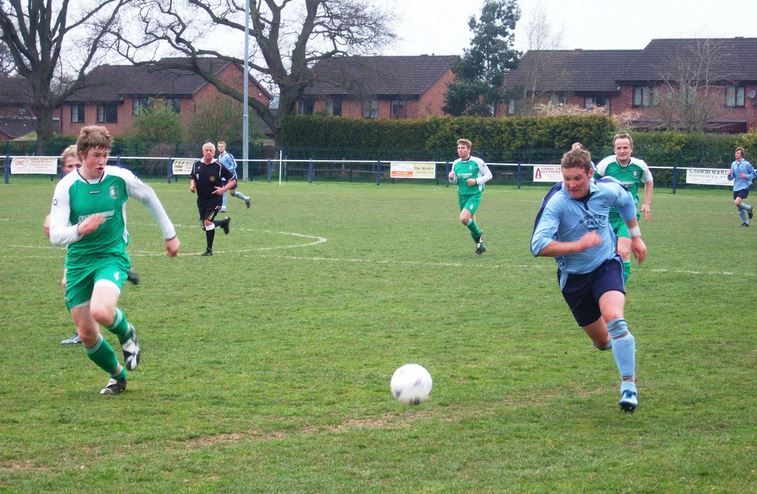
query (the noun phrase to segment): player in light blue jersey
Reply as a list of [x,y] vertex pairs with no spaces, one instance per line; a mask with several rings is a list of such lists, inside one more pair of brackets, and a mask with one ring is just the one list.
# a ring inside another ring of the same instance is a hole
[[[244,201],[248,209],[251,207],[251,198],[238,190],[238,180],[236,170],[237,166],[234,157],[226,151],[226,142],[220,139],[217,143],[219,155],[218,160],[221,164],[234,174],[234,176],[237,181],[231,188],[230,195]],[[221,213],[227,211],[227,196],[225,193],[222,197]]]
[[608,219],[611,208],[615,208],[625,220],[631,234],[631,250],[640,263],[646,258],[647,250],[642,239],[633,198],[623,186],[612,177],[594,181],[590,153],[579,148],[565,153],[561,161],[563,182],[554,185],[544,199],[535,221],[531,242],[531,251],[534,256],[554,257],[557,263],[559,284],[565,299],[577,323],[581,326],[597,348],[604,350],[611,348],[621,377],[621,397],[618,405],[624,410],[631,412],[638,406],[635,360],[635,340],[624,318],[625,295],[623,281],[622,263],[615,249],[616,238]]
[[750,227],[750,221],[753,217],[753,207],[745,202],[744,202],[748,196],[750,186],[755,178],[755,170],[750,162],[744,159],[744,149],[738,146],[735,151],[735,160],[732,164],[728,176],[728,180],[734,180],[733,189],[733,197],[735,205],[742,221],[741,227]]

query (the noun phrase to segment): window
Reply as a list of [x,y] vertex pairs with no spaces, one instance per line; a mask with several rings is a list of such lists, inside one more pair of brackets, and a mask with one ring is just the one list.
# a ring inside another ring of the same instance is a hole
[[641,107],[660,106],[660,94],[658,88],[651,88],[647,86],[642,87],[634,87],[633,98],[633,107]]
[[71,104],[71,123],[84,123],[85,119],[85,104],[81,103]]
[[745,88],[742,86],[730,86],[725,88],[725,107],[745,107]]
[[374,119],[378,119],[378,100],[373,99],[371,100],[367,100],[363,102],[363,118]]
[[549,98],[549,103],[553,105],[563,105],[567,103],[567,98],[565,94],[551,94]]
[[390,118],[395,118],[393,119],[402,118],[407,118],[407,108],[406,101],[400,98],[396,98],[391,100]]
[[523,110],[523,99],[514,99],[510,98],[508,102],[507,113],[509,115],[517,115],[522,114]]
[[326,103],[326,109],[328,114],[334,116],[342,116],[342,100],[341,96],[335,96],[328,99]]
[[596,107],[607,107],[609,102],[607,97],[603,96],[588,96],[584,98],[584,109],[590,109]]
[[299,101],[299,113],[303,115],[313,115],[314,111],[314,100],[310,98],[306,98]]
[[179,98],[175,97],[166,97],[165,99],[165,103],[166,107],[171,108],[176,114],[180,113],[180,102]]
[[118,105],[113,103],[103,104],[97,105],[97,123],[117,123],[117,109]]
[[153,103],[152,98],[148,97],[136,97],[132,99],[132,115],[140,115],[143,110],[151,107]]

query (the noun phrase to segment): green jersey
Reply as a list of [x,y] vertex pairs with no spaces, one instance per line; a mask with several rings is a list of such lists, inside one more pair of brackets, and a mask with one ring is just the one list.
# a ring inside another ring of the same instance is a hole
[[[468,160],[456,159],[452,165],[452,170],[458,185],[458,194],[461,196],[468,196],[482,193],[485,187],[484,184],[492,178],[492,174],[485,162],[480,158],[471,156]],[[476,179],[476,184],[472,186],[467,185],[467,180],[471,178]]]
[[[77,170],[66,175],[56,186],[51,208],[50,237],[52,243],[58,245],[68,245],[67,266],[71,260],[84,260],[91,256],[106,254],[121,254],[125,252],[129,237],[126,227],[126,203],[129,197],[134,197],[145,205],[159,224],[165,239],[173,238],[176,234],[175,229],[154,191],[142,182],[128,170],[113,166],[106,166],[102,176],[96,180],[85,180]],[[104,215],[105,220],[101,226],[89,235],[81,236],[77,233],[77,225],[86,218],[96,214]]]
[[653,178],[648,166],[643,160],[631,157],[628,165],[622,165],[616,161],[616,156],[612,155],[603,159],[596,167],[597,174],[601,177],[609,176],[614,178],[627,188],[634,199],[636,205],[638,205],[639,198],[638,193],[639,185],[653,182]]

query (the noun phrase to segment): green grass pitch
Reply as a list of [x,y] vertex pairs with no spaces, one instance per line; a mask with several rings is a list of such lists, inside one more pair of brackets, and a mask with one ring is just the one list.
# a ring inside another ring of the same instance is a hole
[[[125,288],[120,304],[139,332],[144,357],[123,395],[106,398],[97,394],[108,378],[85,357],[81,348],[58,345],[73,329],[58,286],[65,250],[48,244],[40,227],[55,185],[46,179],[16,178],[0,188],[0,492],[477,492],[735,493],[757,491],[755,468],[757,345],[757,226],[742,229],[728,189],[655,191],[652,223],[640,222],[650,257],[631,274],[625,315],[637,340],[640,406],[633,415],[618,410],[619,380],[611,352],[598,352],[573,321],[556,285],[554,260],[530,256],[529,241],[534,216],[547,187],[490,186],[478,215],[490,251],[478,258],[467,232],[459,223],[455,189],[427,184],[241,183],[239,189],[253,196],[252,210],[230,198],[231,235],[217,234],[214,257],[200,257],[205,245],[187,183],[151,182],[176,225],[182,245],[179,258],[167,259],[158,227],[137,200],[129,201],[130,254],[142,284]],[[395,368],[410,361],[425,365],[435,380],[430,400],[414,408],[392,400],[388,382]]]

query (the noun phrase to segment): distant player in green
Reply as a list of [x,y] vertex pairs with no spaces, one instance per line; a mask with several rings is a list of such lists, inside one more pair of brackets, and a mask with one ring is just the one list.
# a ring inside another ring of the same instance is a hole
[[[634,199],[637,210],[637,220],[640,216],[639,212],[643,213],[646,221],[651,221],[651,202],[654,183],[652,174],[648,166],[643,160],[632,157],[633,147],[633,140],[629,134],[616,134],[613,140],[613,149],[616,154],[606,157],[596,165],[596,172],[599,178],[607,176],[615,178],[628,189]],[[616,210],[612,209],[609,217],[610,223],[617,236],[617,250],[621,257],[623,264],[624,283],[628,280],[631,270],[631,236],[624,221]],[[644,201],[640,207],[638,190],[640,184],[644,184]]]
[[[164,237],[168,256],[176,256],[180,245],[175,229],[153,189],[143,183],[128,170],[106,164],[113,141],[106,128],[99,126],[87,126],[82,128],[76,144],[81,166],[61,179],[55,189],[51,208],[50,235],[51,242],[56,245],[68,245],[65,265],[67,279],[65,293],[66,302],[88,358],[110,375],[109,383],[101,390],[101,394],[118,394],[126,389],[127,371],[135,369],[140,362],[140,350],[135,329],[117,305],[131,262],[126,250],[130,238],[126,228],[126,203],[130,196],[143,203],[157,221]],[[100,333],[100,324],[118,336],[124,356],[124,367],[120,364],[114,350]]]
[[492,174],[484,161],[480,158],[471,156],[472,142],[467,139],[457,139],[457,151],[459,158],[453,162],[448,178],[450,182],[458,184],[458,201],[461,212],[459,218],[463,225],[467,227],[476,245],[475,255],[481,255],[487,250],[484,242],[484,233],[477,224],[475,214],[480,205],[484,188],[484,184],[492,178]]

